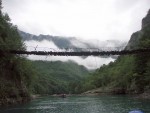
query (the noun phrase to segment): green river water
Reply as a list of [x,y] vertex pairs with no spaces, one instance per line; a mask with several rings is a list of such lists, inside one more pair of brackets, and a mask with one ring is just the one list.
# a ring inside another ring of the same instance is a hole
[[150,100],[142,100],[133,98],[126,96],[73,96],[65,98],[56,97],[46,96],[48,97],[43,97],[32,101],[28,103],[11,107],[0,108],[0,113],[127,113],[131,110],[138,109],[144,111],[144,113],[150,113]]

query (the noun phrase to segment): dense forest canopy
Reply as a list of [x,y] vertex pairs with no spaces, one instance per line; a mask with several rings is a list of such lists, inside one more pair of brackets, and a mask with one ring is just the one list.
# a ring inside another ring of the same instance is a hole
[[[4,53],[0,55],[0,93],[0,100],[1,98],[0,104],[6,103],[6,100],[9,104],[9,102],[7,99],[7,98],[20,99],[20,100],[17,101],[21,101],[22,99],[19,98],[24,97],[29,100],[29,93],[28,88],[30,87],[32,75],[31,77],[29,73],[32,73],[32,70],[30,69],[30,65],[24,56],[14,55],[6,53]],[[25,47],[18,32],[17,27],[13,25],[10,21],[8,14],[2,12],[2,1],[0,1],[0,23],[0,49],[3,50],[15,49],[16,50],[25,50]]]
[[81,93],[80,87],[81,85],[80,83],[89,75],[89,71],[84,67],[79,65],[76,63],[71,61],[67,62],[55,61],[31,61],[32,64],[34,69],[36,72],[36,77],[39,79],[36,79],[34,86],[33,84],[34,92],[34,93],[43,94],[56,94],[67,93],[65,94],[74,93]]
[[[149,92],[150,90],[150,57],[149,53],[144,53],[146,54],[129,55],[123,56],[119,56],[117,60],[114,62],[109,63],[109,65],[104,65],[95,71],[93,75],[88,78],[85,83],[86,84],[85,89],[88,90],[96,88],[101,88],[109,90],[112,92],[119,93],[124,93],[122,94],[129,93],[140,93]],[[150,48],[150,9],[147,15],[142,21],[142,29],[132,35],[130,40],[126,48],[124,49],[129,50],[130,50],[138,48],[142,49],[143,48]]]

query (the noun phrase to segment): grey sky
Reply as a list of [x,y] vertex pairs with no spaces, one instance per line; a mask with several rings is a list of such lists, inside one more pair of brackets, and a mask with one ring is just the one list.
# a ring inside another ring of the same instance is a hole
[[121,40],[125,40],[125,41],[129,40],[131,34],[141,28],[141,19],[145,16],[147,12],[150,7],[150,0],[3,0],[4,11],[10,15],[12,22],[18,26],[20,30],[37,35],[40,34],[60,35],[67,36],[73,36],[79,38],[85,39],[108,40],[116,39]]

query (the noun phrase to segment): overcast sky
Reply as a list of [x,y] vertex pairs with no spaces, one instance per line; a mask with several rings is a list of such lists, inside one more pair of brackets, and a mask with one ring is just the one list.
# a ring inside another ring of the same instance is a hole
[[141,19],[145,16],[147,12],[150,7],[150,0],[3,0],[4,11],[8,13],[13,23],[17,25],[20,30],[30,33],[38,35],[39,34],[44,34],[64,36],[68,36],[80,38],[85,39],[108,40],[113,40],[111,39],[120,40],[125,40],[125,41],[129,40],[131,34],[141,28]]

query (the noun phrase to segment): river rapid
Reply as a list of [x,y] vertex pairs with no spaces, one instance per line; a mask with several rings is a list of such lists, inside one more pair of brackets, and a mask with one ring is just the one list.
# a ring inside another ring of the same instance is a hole
[[132,98],[128,96],[112,96],[108,95],[110,96],[72,96],[65,98],[55,97],[49,96],[36,99],[28,103],[11,107],[1,107],[0,109],[0,113],[127,113],[131,110],[137,109],[140,110],[144,111],[144,113],[150,113],[150,100],[144,100]]

